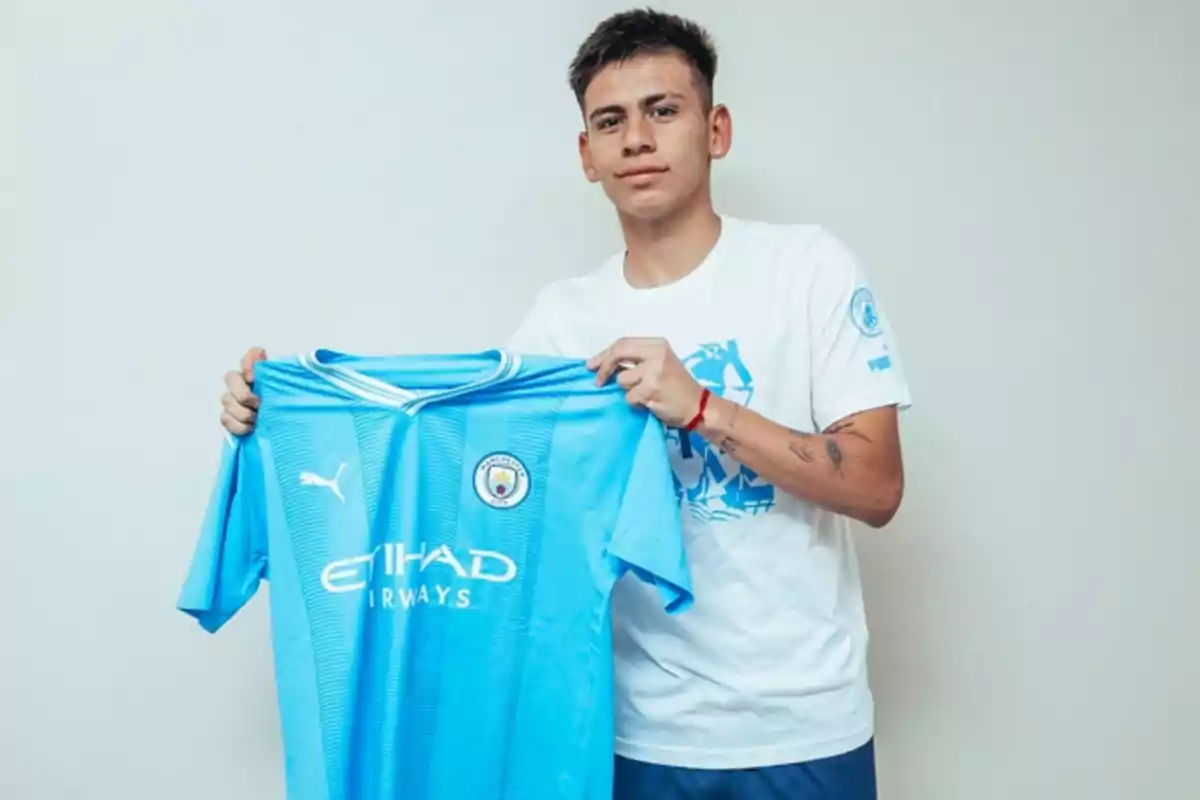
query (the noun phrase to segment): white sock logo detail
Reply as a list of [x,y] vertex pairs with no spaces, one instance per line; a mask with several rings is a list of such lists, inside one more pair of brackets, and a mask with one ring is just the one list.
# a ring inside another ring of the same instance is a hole
[[301,473],[300,478],[300,484],[307,486],[315,486],[329,489],[342,503],[345,503],[345,499],[342,493],[338,482],[346,465],[343,461],[339,466],[337,471],[332,478],[326,478],[313,472],[307,471]]

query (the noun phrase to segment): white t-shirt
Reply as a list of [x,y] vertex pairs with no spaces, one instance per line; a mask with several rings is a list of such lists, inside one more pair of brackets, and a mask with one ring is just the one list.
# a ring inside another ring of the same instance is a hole
[[[699,768],[744,768],[800,762],[845,752],[867,742],[873,734],[873,702],[867,679],[867,638],[858,567],[846,519],[785,494],[694,433],[684,442],[673,428],[669,443],[692,572],[695,604],[685,615],[665,615],[652,588],[624,580],[614,596],[617,754],[640,761]],[[724,217],[719,241],[701,265],[684,279],[653,289],[634,289],[624,279],[622,251],[587,276],[558,281],[543,289],[510,343],[512,350],[585,358],[624,336],[664,337],[700,383],[784,426],[816,433],[849,414],[885,405],[909,406],[910,399],[891,331],[859,265],[845,246],[820,226],[771,224]]]

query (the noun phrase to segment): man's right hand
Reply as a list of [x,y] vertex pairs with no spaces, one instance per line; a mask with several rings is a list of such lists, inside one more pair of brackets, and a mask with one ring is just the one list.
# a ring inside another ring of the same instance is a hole
[[261,348],[256,347],[248,350],[241,360],[240,371],[230,371],[224,376],[227,390],[221,399],[223,410],[220,417],[221,423],[227,430],[236,435],[245,435],[252,431],[256,421],[260,400],[251,390],[254,378],[253,368],[256,363],[267,359],[267,353]]

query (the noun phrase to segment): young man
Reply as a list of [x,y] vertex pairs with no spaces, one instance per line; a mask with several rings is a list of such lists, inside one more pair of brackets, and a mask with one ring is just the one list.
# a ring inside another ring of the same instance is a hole
[[[644,405],[666,423],[696,597],[692,611],[674,618],[663,613],[652,591],[631,581],[615,596],[617,709],[617,800],[713,799],[864,800],[876,797],[873,743],[873,705],[866,672],[867,629],[848,519],[881,528],[900,505],[904,482],[896,411],[911,402],[886,319],[853,255],[830,233],[817,226],[783,226],[735,219],[713,211],[709,167],[731,147],[731,114],[712,99],[717,58],[706,32],[687,20],[649,11],[630,11],[606,19],[581,46],[569,74],[585,122],[578,146],[585,177],[601,186],[616,208],[626,246],[589,275],[555,282],[542,290],[508,346],[515,351],[588,358],[598,381],[617,380],[634,404]],[[253,363],[266,355],[256,348],[244,357],[241,371],[228,374],[222,422],[231,432],[244,433],[254,424]]]

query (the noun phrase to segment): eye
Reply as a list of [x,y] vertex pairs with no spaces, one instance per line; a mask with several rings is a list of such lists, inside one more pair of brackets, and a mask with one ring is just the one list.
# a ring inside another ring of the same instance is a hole
[[652,109],[652,114],[657,117],[669,117],[677,114],[677,108],[670,105],[660,105]]
[[618,120],[616,117],[606,117],[596,121],[596,128],[599,130],[603,130],[617,124]]

